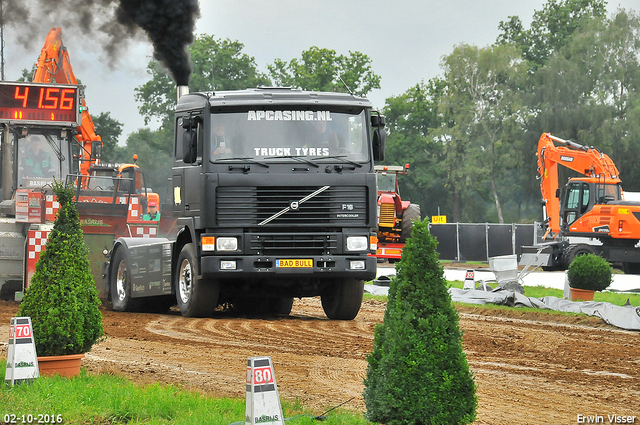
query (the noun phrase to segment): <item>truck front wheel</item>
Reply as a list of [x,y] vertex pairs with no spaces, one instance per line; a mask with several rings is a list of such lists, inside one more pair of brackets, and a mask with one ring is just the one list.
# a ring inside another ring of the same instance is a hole
[[321,294],[321,301],[323,309],[327,317],[332,320],[353,320],[357,315],[361,306],[364,290],[364,281],[350,278],[339,280],[330,286]]
[[113,258],[113,267],[110,279],[110,290],[113,310],[122,312],[129,311],[134,311],[138,310],[141,304],[141,299],[131,298],[131,278],[127,260],[124,249],[121,247],[117,249]]
[[177,272],[174,279],[175,285],[177,303],[182,315],[186,317],[208,317],[213,313],[218,304],[219,290],[219,285],[215,282],[204,281],[198,276],[200,275],[198,263],[193,244],[189,243],[184,246],[179,254],[176,268]]

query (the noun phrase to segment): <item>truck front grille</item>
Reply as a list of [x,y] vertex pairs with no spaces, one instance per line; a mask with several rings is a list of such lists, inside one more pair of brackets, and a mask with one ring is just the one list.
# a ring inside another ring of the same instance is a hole
[[[292,206],[322,187],[279,187],[259,186],[257,187],[218,187],[216,193],[216,212],[217,224],[222,227],[247,227],[270,228],[293,226],[315,227],[338,226],[366,226],[367,214],[367,190],[366,186],[356,187],[330,187],[299,205],[296,211]],[[292,209],[264,224],[260,224],[287,208]]]
[[280,234],[250,234],[250,249],[253,254],[269,256],[284,255],[290,255],[307,256],[335,254],[338,250],[339,239],[337,234],[315,234],[309,233],[287,234],[284,233]]

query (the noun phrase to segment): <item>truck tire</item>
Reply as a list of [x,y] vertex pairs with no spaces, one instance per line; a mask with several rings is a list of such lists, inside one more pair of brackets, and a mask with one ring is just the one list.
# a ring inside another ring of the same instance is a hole
[[411,236],[411,232],[412,226],[414,221],[422,219],[421,218],[420,206],[416,204],[410,204],[403,213],[401,225],[401,231],[400,242],[405,243],[407,239]]
[[189,243],[183,247],[179,254],[176,266],[176,273],[174,280],[177,304],[182,315],[186,317],[210,317],[218,305],[219,289],[219,284],[216,282],[205,281],[200,278],[199,265],[195,252],[193,244]]
[[131,298],[131,276],[124,248],[120,247],[116,251],[113,257],[113,266],[110,277],[110,288],[112,307],[114,311],[127,312],[138,311],[142,303],[142,298]]
[[596,254],[597,252],[595,248],[591,245],[585,244],[572,244],[567,248],[563,254],[563,264],[566,271],[573,260],[579,256],[589,254]]
[[351,320],[356,317],[360,309],[364,292],[364,281],[351,278],[345,278],[338,281],[326,288],[321,295],[321,301],[323,309],[327,317],[332,320]]

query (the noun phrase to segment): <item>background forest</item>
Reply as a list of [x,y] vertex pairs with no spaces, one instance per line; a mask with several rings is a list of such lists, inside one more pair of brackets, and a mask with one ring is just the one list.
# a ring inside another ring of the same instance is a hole
[[[500,34],[493,45],[482,47],[462,43],[441,59],[441,74],[427,81],[420,81],[400,95],[388,98],[381,110],[387,118],[387,165],[411,163],[411,172],[401,178],[401,195],[420,205],[423,216],[446,215],[449,222],[504,222],[527,223],[540,220],[542,215],[535,153],[539,137],[544,132],[582,144],[600,148],[612,158],[619,168],[625,191],[640,191],[640,63],[640,15],[632,10],[619,10],[611,16],[606,16],[606,2],[597,0],[551,0],[534,14],[530,28],[526,28],[516,15],[499,24]],[[261,73],[254,58],[244,54],[242,42],[200,34],[189,48],[194,69],[190,84],[190,91],[241,89],[265,85],[286,86],[312,90],[352,91],[364,95],[380,86],[380,80],[368,56],[357,51],[345,56],[328,49],[312,47],[290,61],[277,60]],[[156,61],[148,63],[149,81],[135,90],[146,123],[160,123],[157,130],[141,129],[128,136],[126,146],[117,145],[123,125],[105,113],[92,117],[105,144],[103,157],[110,162],[129,162],[134,153],[138,154],[150,186],[164,197],[171,166],[173,131],[172,117],[176,85]]]

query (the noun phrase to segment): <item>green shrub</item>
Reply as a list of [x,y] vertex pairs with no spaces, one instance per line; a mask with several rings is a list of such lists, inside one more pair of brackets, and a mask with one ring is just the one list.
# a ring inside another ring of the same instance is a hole
[[426,424],[455,424],[470,423],[475,419],[477,404],[475,383],[462,348],[462,335],[458,325],[459,316],[451,304],[443,269],[438,260],[436,249],[437,242],[431,236],[428,229],[428,220],[414,222],[412,234],[403,250],[401,262],[397,265],[397,277],[392,280],[383,323],[375,327],[373,351],[367,358],[368,366],[364,394],[368,420],[389,425]]
[[60,204],[60,208],[45,249],[41,254],[29,287],[19,308],[18,315],[31,317],[36,348],[38,356],[50,356],[86,353],[103,334],[102,316],[99,310],[100,302],[91,272],[87,248],[84,242],[72,185],[67,185],[56,181],[53,186],[53,190]]
[[570,287],[578,289],[600,291],[605,289],[611,284],[612,278],[612,268],[606,259],[594,254],[585,254],[575,258],[569,266],[568,271],[568,279]]

